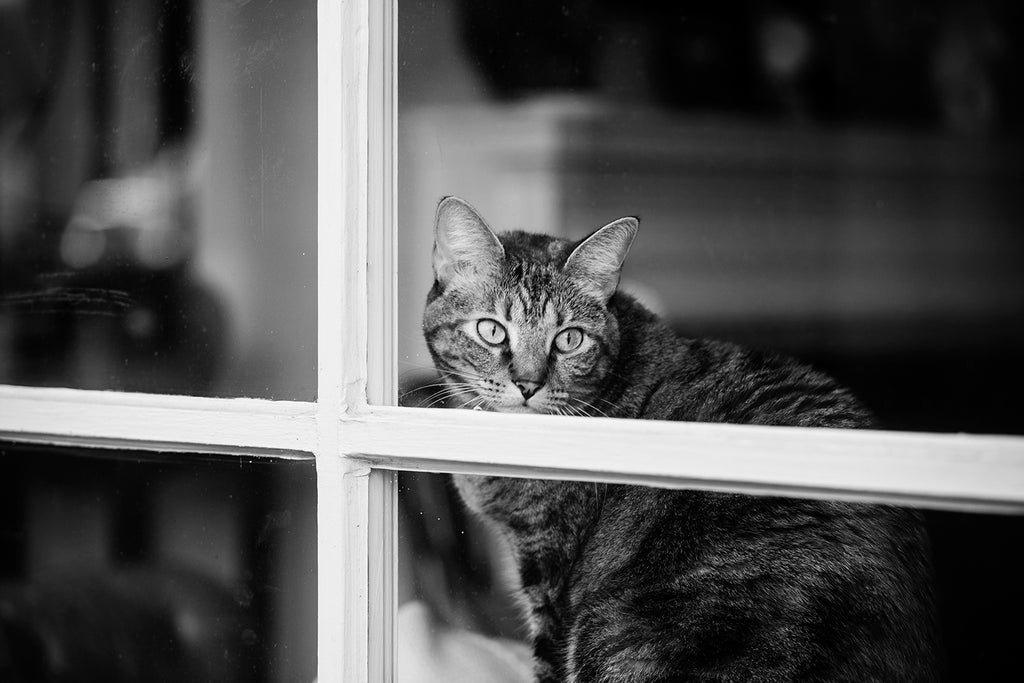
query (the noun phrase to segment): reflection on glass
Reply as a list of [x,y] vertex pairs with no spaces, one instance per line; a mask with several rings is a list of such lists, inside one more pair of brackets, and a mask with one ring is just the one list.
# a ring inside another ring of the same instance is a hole
[[[472,670],[472,681],[531,681],[533,665],[524,584],[544,576],[578,545],[583,559],[566,574],[543,616],[559,615],[562,635],[581,625],[599,623],[621,648],[631,636],[641,633],[651,655],[659,647],[667,647],[672,638],[635,621],[629,631],[613,616],[622,604],[633,619],[681,597],[672,593],[681,584],[689,587],[686,599],[695,598],[712,583],[722,591],[715,595],[715,610],[731,604],[738,608],[729,618],[761,623],[767,630],[802,614],[796,602],[782,605],[803,580],[827,581],[831,570],[791,577],[781,584],[764,581],[745,583],[738,578],[743,572],[774,571],[758,561],[728,564],[752,547],[768,553],[774,531],[787,533],[782,565],[808,551],[798,537],[820,533],[828,524],[827,514],[810,524],[786,525],[820,503],[801,501],[740,502],[741,507],[766,506],[774,510],[770,524],[753,532],[741,528],[742,544],[715,543],[728,538],[727,499],[706,509],[702,517],[680,520],[674,528],[651,529],[651,514],[610,532],[606,528],[566,541],[535,567],[521,545],[514,555],[508,526],[485,524],[465,507],[449,475],[401,473],[399,491],[399,544],[398,681],[464,680],[460,674]],[[934,589],[941,635],[940,653],[950,681],[1004,680],[1017,670],[1014,646],[1024,634],[1015,616],[1024,608],[1024,595],[1017,585],[1024,554],[1024,522],[1023,518],[926,511],[925,518],[930,535],[931,585],[899,586],[920,597]],[[633,501],[602,484],[587,483],[584,488],[601,496],[608,516],[627,514],[640,500],[658,489],[634,489]],[[567,506],[544,532],[530,538],[531,547],[545,551],[544,540],[569,528],[580,506]],[[673,562],[692,563],[693,573],[667,576],[661,586],[650,578]],[[681,608],[674,613],[675,636],[700,620]],[[730,641],[719,639],[704,644],[709,657],[727,656]],[[691,492],[661,492],[665,497],[695,497],[690,506],[707,505],[713,496]],[[838,600],[822,608],[841,619],[851,604]],[[876,567],[858,578],[860,588],[877,578]],[[835,585],[833,595],[846,596],[861,589]],[[589,654],[580,644],[574,662],[583,666]],[[898,625],[909,639],[909,617]],[[598,615],[593,614],[603,600],[612,602]],[[858,562],[855,552],[842,561]],[[669,542],[672,535],[692,534]],[[653,516],[670,507],[666,502]],[[528,527],[520,517],[520,531]]]
[[30,447],[0,443],[0,679],[6,681],[110,681],[148,683],[155,681],[312,681],[316,674],[316,565],[315,474],[312,460],[273,460],[179,456],[155,459],[152,454]]
[[206,395],[307,399],[315,397],[315,2],[290,2],[286,11],[269,2],[231,2],[90,0],[67,7],[54,1],[0,4],[0,244],[0,383]]
[[467,510],[447,475],[405,473],[399,473],[398,561],[399,601],[396,656],[397,680],[402,683],[466,680],[488,683],[532,680],[527,627],[516,598],[513,564],[500,538]]
[[1016,25],[998,3],[903,3],[901,9],[854,6],[818,11],[797,4],[699,9],[664,4],[590,3],[525,8],[514,2],[407,1],[399,4],[399,337],[401,393],[408,404],[435,401],[433,365],[420,331],[432,275],[432,223],[439,199],[454,194],[470,202],[496,231],[522,229],[576,240],[622,216],[639,215],[640,227],[622,271],[622,284],[685,338],[720,338],[793,355],[830,374],[864,401],[889,429],[1020,433],[1024,371],[1024,215],[1016,197],[1022,171],[1020,104],[1010,75],[1021,62]]

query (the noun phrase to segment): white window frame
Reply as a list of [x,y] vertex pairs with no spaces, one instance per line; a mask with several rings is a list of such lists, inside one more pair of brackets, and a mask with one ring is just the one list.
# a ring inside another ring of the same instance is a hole
[[280,402],[0,386],[0,439],[96,447],[192,452],[228,452],[255,457],[283,457],[296,452],[313,453],[316,459],[318,539],[318,681],[376,681],[393,679],[396,545],[394,471],[470,472],[621,482],[754,493],[860,500],[979,512],[1024,513],[1024,438],[717,425],[394,408],[396,384],[395,0],[319,0],[318,11],[318,399],[312,402]]

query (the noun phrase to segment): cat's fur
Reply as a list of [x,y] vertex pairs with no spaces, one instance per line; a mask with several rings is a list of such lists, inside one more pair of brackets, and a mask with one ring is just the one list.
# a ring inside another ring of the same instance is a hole
[[[526,602],[539,682],[791,681],[936,681],[937,640],[926,536],[918,513],[891,507],[615,485],[463,476],[455,480],[467,505],[490,521],[510,542]],[[496,236],[469,204],[447,197],[438,207],[435,226],[434,281],[424,315],[424,331],[437,368],[466,406],[490,410],[595,415],[633,418],[828,427],[871,427],[870,413],[829,378],[788,359],[719,342],[682,339],[630,297],[616,291],[620,267],[639,225],[629,217],[607,225],[579,243],[515,231]],[[580,347],[564,352],[576,339],[555,335],[572,326],[586,332]]]

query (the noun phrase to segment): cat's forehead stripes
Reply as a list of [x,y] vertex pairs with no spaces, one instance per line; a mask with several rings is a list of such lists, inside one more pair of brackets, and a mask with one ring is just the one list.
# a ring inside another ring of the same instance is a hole
[[507,296],[504,308],[508,311],[507,319],[513,321],[534,325],[545,323],[554,324],[557,320],[556,307],[547,293],[531,296],[524,286],[516,289]]
[[552,290],[557,270],[549,263],[537,263],[519,258],[513,258],[507,267],[507,286],[496,309],[505,313],[507,319],[535,324],[542,322],[558,324],[558,310],[551,297]]

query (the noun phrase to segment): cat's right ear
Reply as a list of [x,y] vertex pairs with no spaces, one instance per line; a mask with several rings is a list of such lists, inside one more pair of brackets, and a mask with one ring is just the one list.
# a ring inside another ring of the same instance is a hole
[[563,269],[565,275],[589,290],[595,296],[606,302],[614,293],[618,285],[622,264],[638,231],[639,221],[634,217],[624,217],[605,226],[596,231],[580,243],[569,256]]
[[450,196],[442,199],[438,206],[435,218],[433,261],[435,278],[442,285],[447,285],[454,276],[460,273],[474,270],[487,272],[497,268],[504,258],[504,249],[498,238],[475,209],[458,197]]

